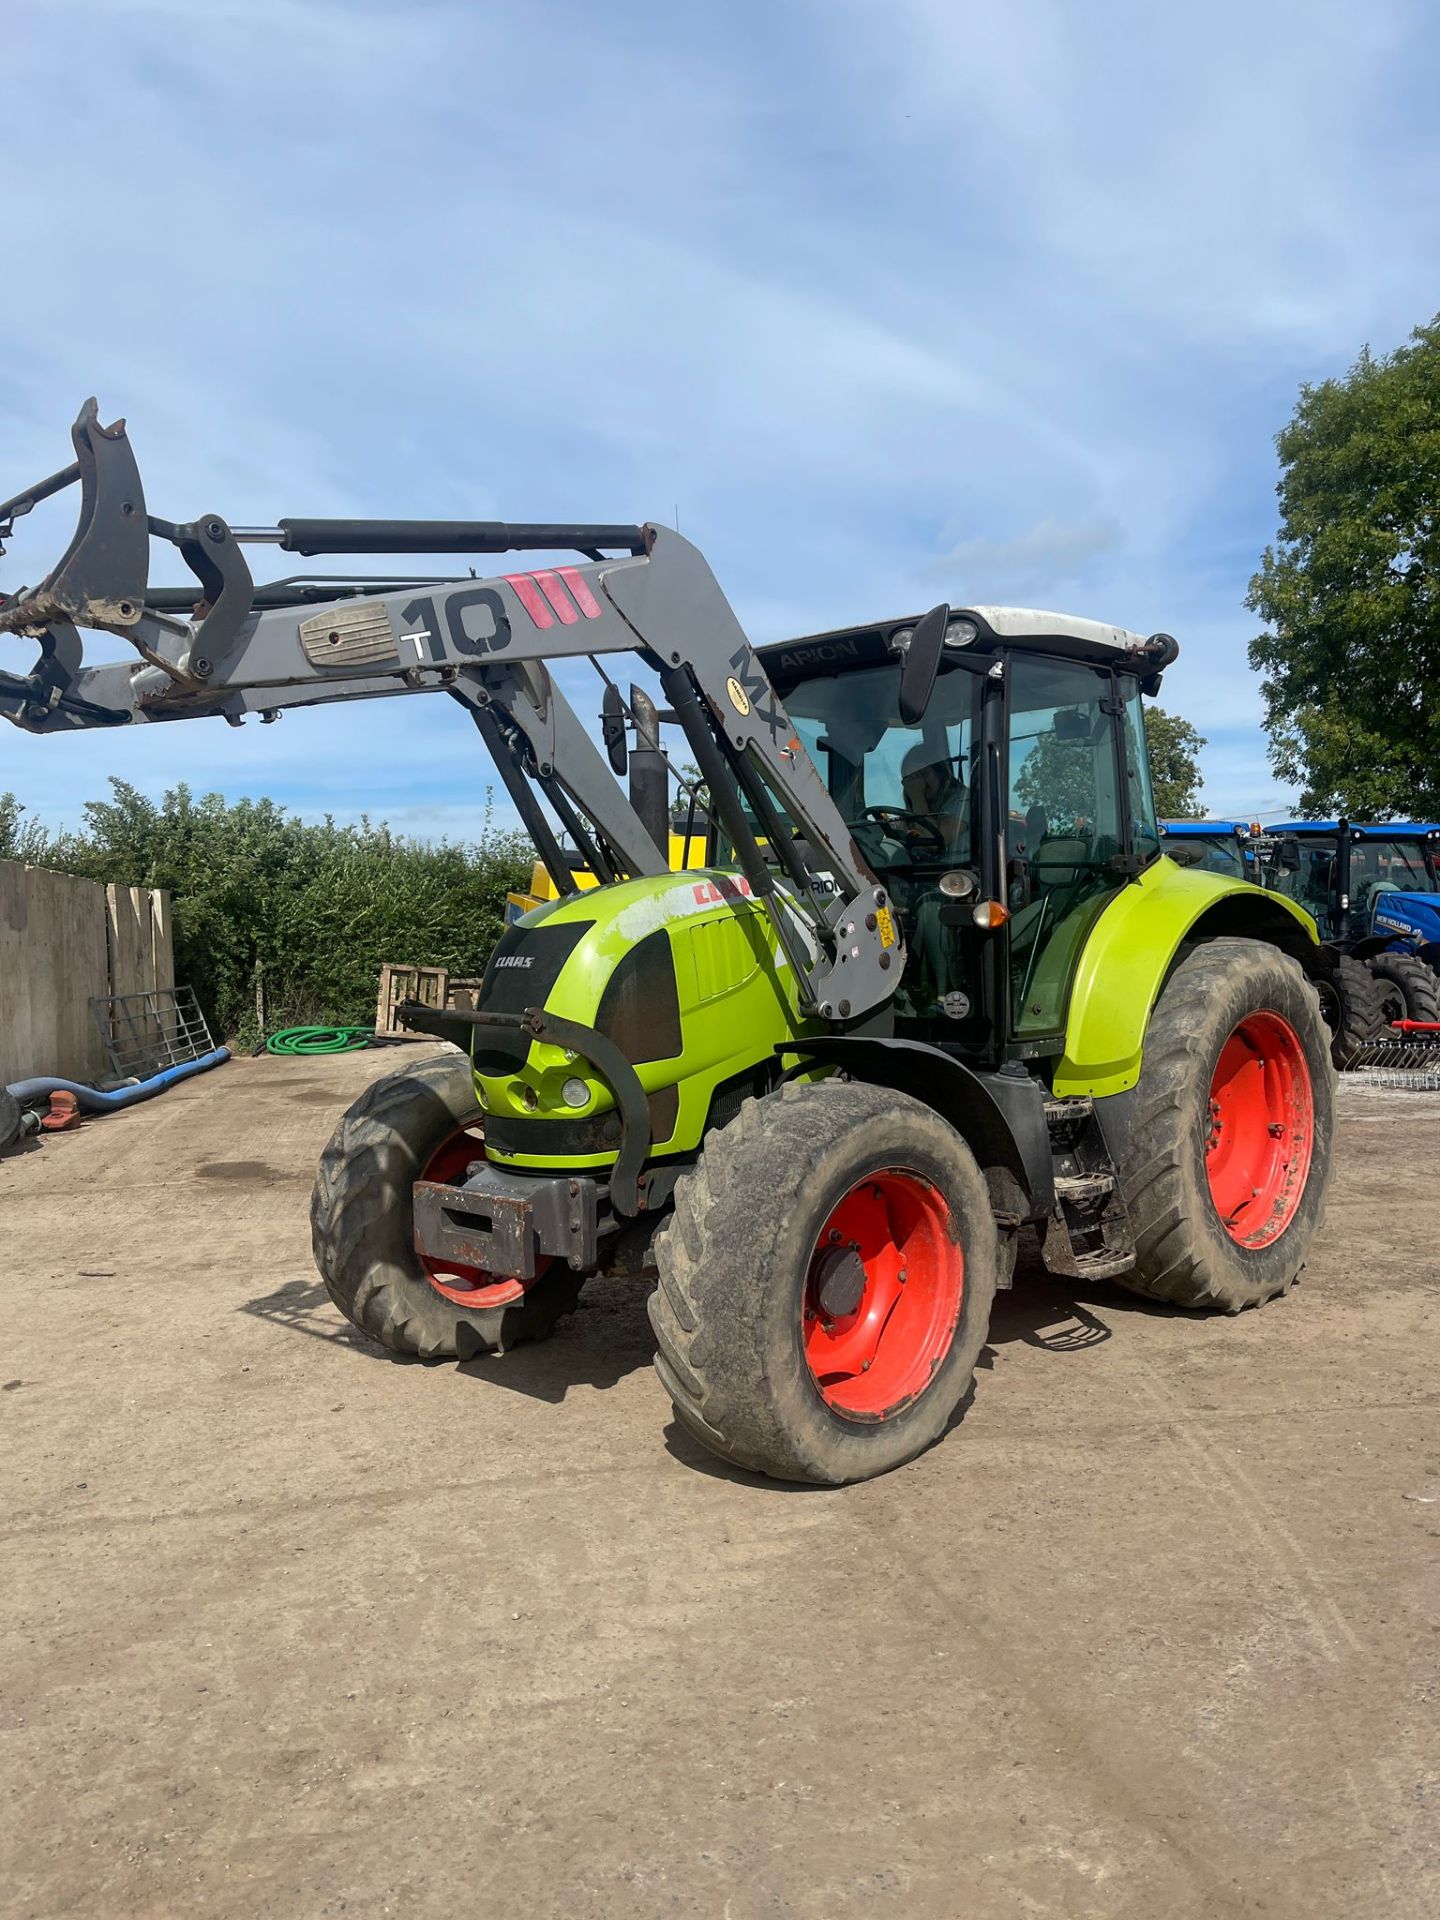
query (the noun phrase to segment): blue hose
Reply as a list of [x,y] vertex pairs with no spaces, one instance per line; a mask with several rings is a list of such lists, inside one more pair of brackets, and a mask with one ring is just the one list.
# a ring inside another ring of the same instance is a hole
[[109,1092],[51,1076],[40,1076],[10,1084],[5,1090],[23,1107],[56,1092],[65,1092],[74,1096],[81,1111],[92,1114],[103,1114],[119,1110],[150,1098],[181,1080],[222,1063],[231,1057],[229,1048],[220,1047],[194,1060],[165,1069],[147,1080]]

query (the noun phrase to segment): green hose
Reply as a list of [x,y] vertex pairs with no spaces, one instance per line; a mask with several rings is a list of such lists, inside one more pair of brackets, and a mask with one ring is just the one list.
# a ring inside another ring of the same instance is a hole
[[280,1031],[268,1037],[264,1048],[268,1054],[285,1056],[333,1054],[365,1047],[375,1035],[372,1027],[343,1026],[339,1027],[298,1027]]

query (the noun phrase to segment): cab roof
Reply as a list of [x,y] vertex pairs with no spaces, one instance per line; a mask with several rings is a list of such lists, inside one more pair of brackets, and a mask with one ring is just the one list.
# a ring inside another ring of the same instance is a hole
[[1214,837],[1221,834],[1249,838],[1252,832],[1250,823],[1225,819],[1203,820],[1185,819],[1160,822],[1162,830],[1166,836],[1177,838]]
[[[1178,643],[1168,634],[1143,635],[1079,616],[1042,610],[988,605],[951,608],[946,648],[986,654],[1005,644],[1109,666],[1124,666],[1141,675],[1157,674],[1179,657]],[[897,657],[896,640],[907,640],[921,615],[912,614],[771,643],[756,650],[768,674],[775,682],[791,682],[823,671],[836,672],[884,663]]]
[[[1423,838],[1440,834],[1440,824],[1405,821],[1361,824],[1353,821],[1348,823],[1352,834],[1369,838]],[[1314,836],[1334,836],[1343,824],[1337,820],[1297,820],[1270,825],[1265,828],[1267,834],[1289,834],[1297,837]]]

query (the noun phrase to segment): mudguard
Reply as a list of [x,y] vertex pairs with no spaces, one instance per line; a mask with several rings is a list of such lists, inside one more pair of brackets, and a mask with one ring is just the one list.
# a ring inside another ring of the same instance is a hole
[[1145,1037],[1153,1007],[1183,948],[1197,939],[1227,936],[1266,940],[1297,956],[1310,972],[1324,970],[1318,930],[1310,914],[1283,895],[1195,868],[1183,869],[1163,856],[1120,892],[1098,917],[1082,952],[1074,978],[1066,1026],[1064,1052],[1054,1075],[1054,1092],[1061,1096],[1108,1096],[1133,1088],[1139,1079]]
[[860,1078],[910,1095],[939,1112],[970,1145],[982,1167],[1003,1166],[1015,1176],[1024,1219],[1043,1218],[1054,1202],[1054,1171],[1041,1084],[1017,1064],[990,1073],[971,1068],[941,1048],[923,1041],[864,1035],[799,1038],[777,1049],[781,1054],[845,1069]]

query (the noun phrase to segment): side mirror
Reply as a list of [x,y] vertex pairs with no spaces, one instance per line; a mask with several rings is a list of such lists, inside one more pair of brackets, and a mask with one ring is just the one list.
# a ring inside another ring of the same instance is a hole
[[1062,708],[1055,712],[1053,720],[1053,733],[1057,741],[1071,744],[1090,743],[1092,722],[1084,708]]
[[1294,836],[1283,836],[1278,843],[1277,855],[1279,865],[1288,872],[1298,872],[1301,867],[1301,853],[1298,839]]
[[603,740],[610,766],[617,776],[624,776],[628,763],[628,749],[626,735],[626,720],[623,702],[617,686],[607,683],[602,700],[601,727]]
[[925,614],[916,624],[904,658],[899,689],[898,705],[900,720],[907,725],[917,725],[928,708],[934,688],[950,616],[950,606],[942,603]]

